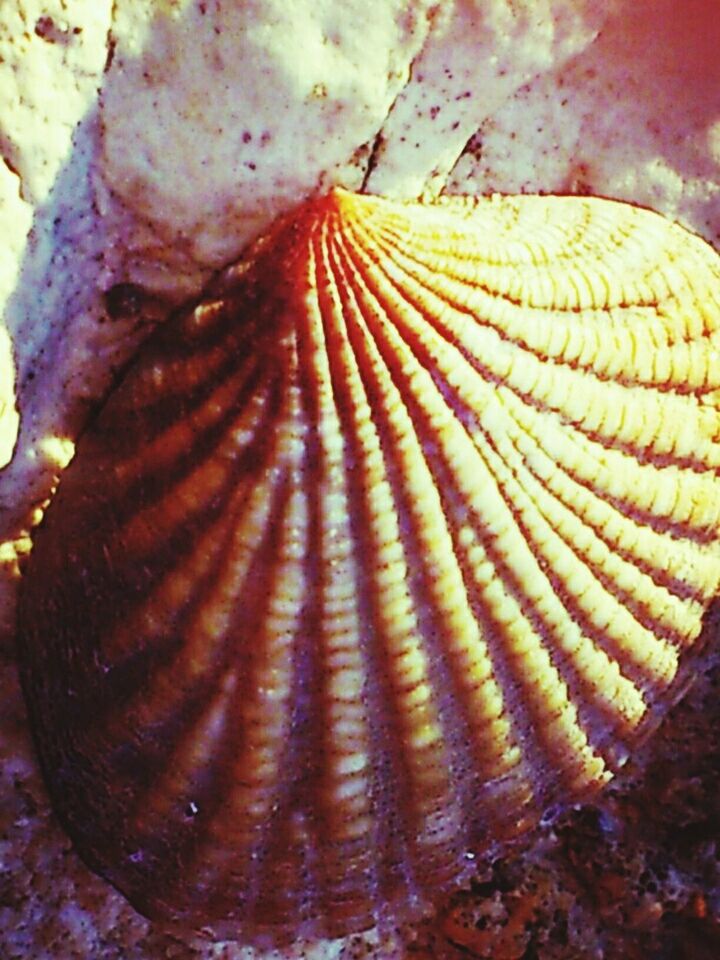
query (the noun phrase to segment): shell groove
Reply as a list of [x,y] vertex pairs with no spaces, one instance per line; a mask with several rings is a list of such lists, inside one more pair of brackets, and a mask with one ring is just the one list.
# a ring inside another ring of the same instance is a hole
[[403,204],[336,191],[285,216],[192,307],[182,310],[148,342],[83,439],[38,532],[21,592],[19,629],[22,675],[40,757],[56,808],[82,855],[146,913],[245,937],[343,933],[414,913],[463,874],[466,853],[522,830],[556,796],[576,796],[605,782],[672,695],[720,579],[720,363],[720,267],[709,246],[648,211],[598,199],[521,197]]

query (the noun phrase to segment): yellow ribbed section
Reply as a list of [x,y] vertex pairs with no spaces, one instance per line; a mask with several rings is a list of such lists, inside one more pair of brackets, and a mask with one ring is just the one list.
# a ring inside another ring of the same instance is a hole
[[351,519],[351,502],[346,468],[347,444],[339,418],[333,388],[323,319],[315,293],[316,262],[311,251],[308,266],[305,332],[307,336],[306,368],[313,381],[312,400],[318,451],[317,466],[317,490],[319,536],[318,601],[320,619],[318,641],[318,655],[325,702],[323,713],[324,743],[317,745],[325,751],[326,763],[322,794],[333,839],[337,843],[368,834],[371,828],[369,717],[365,706],[367,669],[362,615],[359,608],[359,554],[356,547]]
[[[387,665],[391,687],[397,699],[397,720],[405,747],[410,789],[420,810],[430,812],[438,807],[438,794],[445,795],[448,790],[448,770],[442,742],[442,731],[432,693],[427,654],[423,648],[421,631],[408,583],[409,557],[401,538],[398,513],[388,476],[386,458],[366,390],[345,322],[345,316],[357,316],[357,306],[347,293],[327,284],[326,322],[338,338],[336,381],[340,379],[349,403],[356,447],[363,465],[362,494],[372,552],[368,558],[369,578],[374,596],[378,628],[385,640]],[[329,279],[339,268],[337,262],[331,263],[327,237],[321,251],[323,275]]]

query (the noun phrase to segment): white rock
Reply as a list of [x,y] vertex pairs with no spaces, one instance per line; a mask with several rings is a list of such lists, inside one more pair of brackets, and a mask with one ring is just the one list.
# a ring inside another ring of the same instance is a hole
[[95,101],[107,54],[106,41],[112,7],[112,0],[74,0],[70,5],[61,0],[2,0],[0,10],[0,147],[4,158],[20,176],[22,197],[36,204],[46,198],[54,183],[61,166],[70,153],[72,133],[78,122]]
[[714,0],[686,0],[680,13],[675,0],[626,0],[620,15],[609,21],[594,44],[565,66],[544,73],[504,102],[480,128],[476,137],[451,174],[448,187],[456,193],[589,192],[646,205],[684,224],[720,247],[720,57],[720,20]]
[[0,155],[0,286],[0,467],[10,459],[17,435],[18,415],[16,407],[12,342],[16,343],[18,353],[33,345],[20,338],[16,329],[9,330],[5,307],[18,281],[34,209],[46,199],[71,148],[71,138],[75,126],[94,101],[105,61],[105,40],[111,8],[111,0],[74,0],[71,13],[62,0],[20,0],[0,5]]
[[107,183],[141,219],[148,219],[169,249],[213,268],[235,256],[275,215],[323,183],[359,188],[364,176],[364,144],[373,139],[408,75],[410,65],[428,32],[427,0],[345,0],[341,6],[329,0],[269,0],[247,3],[180,3],[152,5],[142,0],[118,0],[113,31],[116,47],[102,96],[104,133],[103,175]]
[[[0,164],[0,236],[5,238],[0,247],[0,312],[17,282],[20,260],[32,219],[32,208],[19,196],[19,178],[4,164]],[[10,460],[17,436],[19,417],[16,404],[14,362],[11,338],[4,323],[0,321],[0,468]]]
[[589,0],[460,0],[453,6],[438,14],[430,41],[413,64],[412,75],[383,126],[368,182],[370,191],[395,196],[414,197],[443,190],[448,175],[474,132],[514,91],[537,75],[562,63],[592,42],[613,4]]

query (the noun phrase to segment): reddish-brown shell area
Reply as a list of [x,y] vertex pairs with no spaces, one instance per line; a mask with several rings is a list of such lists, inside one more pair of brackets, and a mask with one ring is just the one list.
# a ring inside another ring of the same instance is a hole
[[40,758],[56,810],[82,856],[148,915],[250,940],[341,934],[414,915],[465,874],[469,856],[528,826],[554,797],[575,797],[604,783],[676,693],[720,579],[718,466],[720,462],[720,271],[716,255],[702,242],[647,211],[597,199],[529,197],[402,204],[335,191],[288,214],[212,286],[200,303],[183,309],[147,343],[85,434],[36,536],[19,599],[19,649],[23,682]]

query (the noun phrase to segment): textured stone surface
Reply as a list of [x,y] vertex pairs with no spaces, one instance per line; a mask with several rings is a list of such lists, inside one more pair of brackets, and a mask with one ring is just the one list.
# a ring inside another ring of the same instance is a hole
[[120,0],[115,11],[113,60],[102,92],[103,149],[102,174],[109,187],[155,228],[168,258],[183,252],[191,259],[216,268],[231,259],[276,214],[315,187],[321,179],[357,188],[364,176],[363,145],[372,140],[408,76],[410,64],[429,35],[429,0],[389,0],[375,5],[369,17],[366,0],[351,0],[342,5],[308,0],[287,4],[284,0],[231,4],[185,2],[152,6],[136,0]]
[[593,193],[627,200],[659,210],[720,245],[720,63],[720,20],[714,0],[690,0],[680,8],[671,0],[644,0],[624,6],[620,15],[607,21],[596,42],[564,66],[548,71],[519,89],[482,125],[448,179],[450,192],[522,192]]
[[[15,360],[12,345],[18,334],[5,314],[7,302],[18,282],[34,210],[47,196],[70,149],[73,130],[96,95],[105,57],[105,35],[109,21],[110,3],[82,0],[74,3],[70,19],[61,0],[42,3],[35,0],[0,5],[0,210],[0,421],[0,468],[10,459],[19,427],[13,369]],[[32,338],[29,344],[21,343],[20,349],[32,349]]]
[[460,0],[453,9],[439,9],[431,36],[413,63],[411,76],[396,100],[376,140],[366,184],[369,191],[402,198],[438,193],[444,188],[449,173],[478,127],[489,117],[522,85],[558,66],[590,44],[615,4],[593,0],[514,0]]

